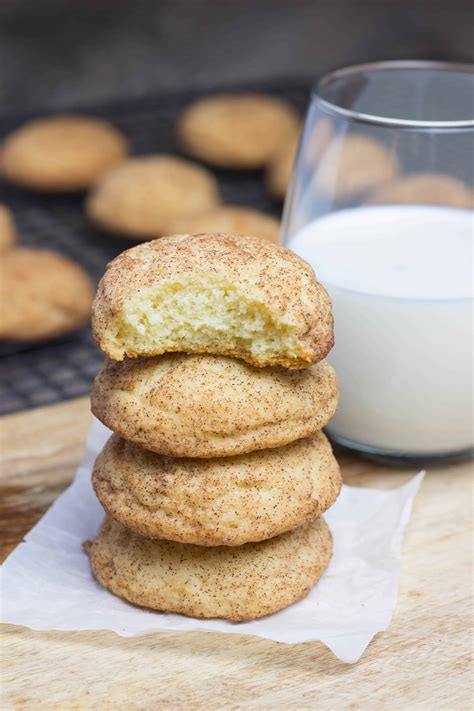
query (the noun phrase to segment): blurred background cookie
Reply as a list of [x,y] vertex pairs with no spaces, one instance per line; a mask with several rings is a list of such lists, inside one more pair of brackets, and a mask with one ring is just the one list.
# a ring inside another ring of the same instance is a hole
[[40,340],[59,336],[83,326],[89,320],[93,293],[93,289],[89,278],[82,268],[66,257],[52,251],[24,247],[7,250],[2,256],[0,262],[0,339],[7,340],[29,341]]
[[117,362],[108,359],[95,380],[91,396],[92,411],[104,424],[124,438],[153,451],[171,456],[200,457],[230,456],[259,449],[278,447],[310,434],[326,425],[335,412],[338,394],[336,376],[331,366],[324,361],[303,370],[287,370],[283,368],[255,368],[238,359],[208,355],[188,355],[179,353],[150,358],[135,358]]
[[[299,143],[302,131],[298,131],[289,142],[278,151],[268,166],[265,177],[265,181],[268,191],[279,200],[284,200],[290,184]],[[329,119],[321,118],[311,127],[311,134],[306,141],[304,159],[305,165],[309,171],[314,172],[318,162],[329,144],[334,134],[334,125]]]
[[472,190],[463,182],[449,175],[430,173],[417,173],[399,177],[401,178],[382,186],[371,194],[365,203],[374,205],[381,204],[419,204],[448,206],[468,209],[474,207],[474,196]]
[[12,246],[16,242],[17,236],[13,216],[10,210],[4,205],[0,203],[0,252]]
[[233,547],[204,547],[163,540],[149,540],[132,533],[119,523],[107,516],[95,540],[85,544],[95,577],[108,590],[134,604],[166,612],[173,612],[200,618],[218,617],[236,621],[255,619],[279,610],[305,597],[327,568],[332,554],[332,536],[322,516],[295,530],[265,541]]
[[244,235],[257,237],[276,244],[280,244],[280,222],[273,217],[254,209],[235,205],[222,205],[208,211],[178,216],[175,220],[170,222],[169,231],[173,234],[190,234],[202,232],[217,232],[236,235]]
[[[291,181],[298,147],[302,131],[298,131],[275,155],[266,170],[265,181],[268,191],[279,200],[284,200]],[[305,165],[310,171],[314,171],[319,160],[326,149],[334,133],[334,125],[329,119],[321,118],[311,128],[311,134],[306,142],[306,152],[304,156]]]
[[235,546],[270,538],[303,525],[326,511],[337,498],[341,485],[340,471],[328,440],[321,431],[313,435],[279,448],[258,451],[238,456],[207,459],[177,458],[161,456],[113,435],[96,460],[93,473],[93,484],[96,494],[107,513],[135,533],[148,538],[157,538],[204,546]]
[[333,121],[325,117],[321,117],[312,125],[308,125],[306,130],[310,130],[310,134],[306,146],[305,160],[309,167],[314,166],[323,154],[335,133],[335,127]]
[[86,211],[90,219],[100,228],[117,234],[139,239],[150,239],[172,232],[171,224],[179,217],[213,208],[219,203],[219,192],[217,182],[211,173],[203,167],[180,158],[167,155],[150,155],[126,160],[103,176],[95,186],[86,201]]
[[345,137],[343,141],[334,140],[323,154],[318,166],[316,176],[316,188],[327,194],[334,194],[338,200],[350,199],[362,194],[379,185],[392,179],[398,171],[397,159],[384,144],[372,138],[356,134]]
[[277,152],[269,164],[266,171],[265,180],[266,185],[270,193],[279,200],[284,200],[291,178],[300,136],[297,132],[288,142],[288,143]]
[[129,153],[126,138],[110,123],[94,118],[78,115],[58,115],[29,121],[6,137],[0,159],[0,167],[3,178],[12,183],[33,190],[66,192],[86,189],[105,171],[123,159]]
[[264,94],[252,93],[241,94],[216,94],[197,101],[184,111],[178,122],[177,129],[178,138],[184,151],[195,157],[217,166],[241,169],[256,169],[264,167],[274,156],[299,130],[300,119],[294,108],[287,102]]

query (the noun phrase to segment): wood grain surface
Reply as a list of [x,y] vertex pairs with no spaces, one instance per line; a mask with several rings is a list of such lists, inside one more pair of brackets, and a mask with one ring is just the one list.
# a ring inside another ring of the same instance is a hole
[[[2,709],[42,711],[82,709],[135,711],[147,709],[205,710],[230,709],[313,709],[333,711],[344,709],[397,711],[411,709],[467,711],[472,707],[472,469],[469,462],[430,470],[417,497],[404,542],[399,600],[390,629],[377,636],[357,665],[339,663],[321,643],[286,645],[250,637],[212,633],[156,634],[127,639],[108,632],[44,633],[6,625],[2,627]],[[0,419],[0,497],[1,505],[0,552],[4,559],[72,478],[83,449],[90,418],[87,398]],[[393,470],[340,451],[338,455],[346,484],[383,487],[400,486],[415,470]]]

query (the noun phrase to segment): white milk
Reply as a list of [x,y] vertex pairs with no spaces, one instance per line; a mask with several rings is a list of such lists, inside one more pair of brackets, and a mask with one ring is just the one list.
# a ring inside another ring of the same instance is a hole
[[289,239],[287,246],[312,264],[320,281],[327,287],[333,302],[336,344],[328,359],[336,369],[341,392],[339,409],[327,430],[337,438],[388,452],[431,454],[451,453],[473,446],[472,417],[472,250],[473,230],[472,213],[466,210],[438,207],[388,206],[343,210],[312,222]]

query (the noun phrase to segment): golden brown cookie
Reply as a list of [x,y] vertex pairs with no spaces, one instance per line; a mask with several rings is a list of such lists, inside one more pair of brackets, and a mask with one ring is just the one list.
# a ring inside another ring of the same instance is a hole
[[383,144],[375,139],[361,135],[351,134],[342,139],[336,139],[331,142],[324,153],[318,165],[316,176],[316,188],[329,195],[334,195],[336,199],[343,200],[353,198],[363,194],[392,179],[398,173],[398,162],[393,152]]
[[199,100],[186,109],[178,122],[177,133],[183,150],[195,157],[217,166],[241,169],[255,169],[264,167],[281,147],[299,130],[300,120],[296,111],[286,102],[276,98],[262,94],[245,93],[243,94],[217,94]]
[[222,205],[207,211],[188,215],[181,215],[169,223],[169,234],[189,234],[207,232],[217,232],[235,235],[250,235],[276,244],[280,244],[280,222],[271,216],[250,208],[231,205]]
[[109,515],[139,535],[149,538],[159,538],[204,546],[234,546],[267,539],[307,523],[328,509],[338,496],[341,485],[340,471],[328,440],[321,431],[283,447],[231,457],[200,459],[167,457],[153,453],[114,434],[109,440],[95,462],[92,481],[97,497]]
[[299,135],[295,135],[283,148],[278,151],[268,166],[265,178],[266,185],[270,193],[280,200],[284,200],[290,182],[299,142]]
[[0,167],[2,176],[11,183],[34,190],[66,192],[86,189],[104,172],[124,158],[128,153],[128,145],[124,136],[108,122],[87,116],[73,115],[58,115],[30,121],[6,137],[1,156]]
[[[296,156],[300,138],[299,131],[275,156],[268,166],[266,173],[266,184],[270,193],[280,200],[285,198],[295,166]],[[305,136],[302,159],[306,170],[314,171],[317,163],[326,149],[334,133],[334,125],[327,119],[321,118],[313,125],[309,135]]]
[[149,239],[172,233],[172,222],[180,217],[216,207],[219,201],[217,182],[210,172],[200,166],[176,157],[165,155],[151,155],[143,157],[129,159],[103,176],[89,195],[86,204],[86,211],[90,219],[102,229],[121,235],[139,239]]
[[468,209],[473,207],[474,203],[472,190],[461,181],[449,175],[430,173],[416,173],[404,176],[375,190],[367,199],[366,204],[376,205],[383,204],[417,204],[449,206]]
[[240,360],[221,356],[203,355],[167,354],[159,357],[129,359],[119,362],[108,360],[94,381],[91,399],[93,413],[107,426],[122,437],[155,452],[171,456],[204,458],[235,455],[261,449],[279,447],[306,436],[324,427],[335,413],[338,395],[336,376],[331,366],[324,361],[302,370],[288,370],[280,367],[256,368]]
[[85,544],[91,563],[93,573],[99,582],[114,594],[132,603],[157,610],[201,618],[225,618],[236,622],[258,618],[277,611],[305,597],[327,568],[332,554],[332,536],[322,517],[293,531],[262,542],[233,547],[202,547],[161,540],[151,540],[139,537],[108,516],[95,540]]
[[309,130],[309,134],[307,138],[305,136],[305,146],[304,155],[305,161],[308,167],[313,167],[321,157],[325,151],[334,135],[336,130],[332,121],[324,116],[320,116]]
[[0,204],[0,253],[13,246],[17,239],[16,229],[12,213],[4,204]]
[[31,248],[13,248],[4,253],[0,261],[0,339],[28,341],[56,337],[83,326],[88,320],[90,316],[93,291],[89,278],[81,267],[63,255],[50,251]]
[[306,262],[290,251],[255,238],[214,234],[171,236],[145,243],[124,252],[110,263],[99,285],[93,308],[93,330],[99,348],[116,361],[128,357],[159,355],[168,352],[206,353],[235,356],[257,366],[280,365],[290,368],[302,368],[323,359],[333,345],[333,323],[330,300],[324,288],[316,280],[313,270]]

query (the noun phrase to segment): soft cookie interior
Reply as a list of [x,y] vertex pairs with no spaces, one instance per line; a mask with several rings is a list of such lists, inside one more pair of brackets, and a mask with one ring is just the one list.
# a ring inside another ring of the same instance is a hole
[[216,275],[187,275],[180,278],[142,289],[125,303],[104,336],[104,344],[113,358],[121,360],[124,356],[157,355],[167,352],[211,352],[237,356],[257,365],[268,365],[280,361],[282,353],[297,368],[311,360],[311,353],[307,345],[298,337],[299,329],[256,297],[245,293],[232,282]]

